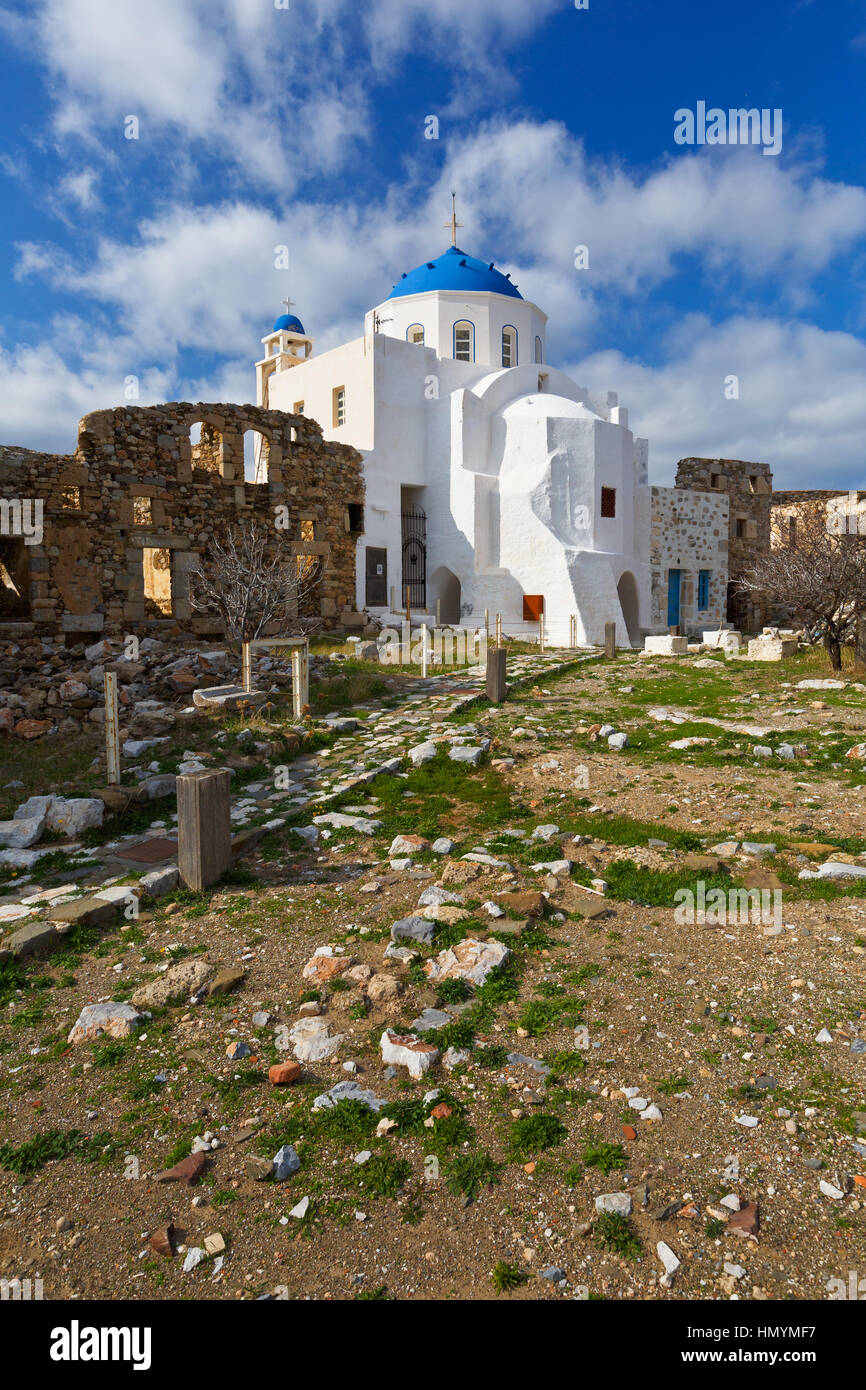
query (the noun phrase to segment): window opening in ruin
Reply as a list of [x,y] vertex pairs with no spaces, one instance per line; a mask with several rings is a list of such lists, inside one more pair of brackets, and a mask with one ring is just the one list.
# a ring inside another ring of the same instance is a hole
[[191,461],[193,467],[215,473],[221,473],[223,449],[222,434],[214,427],[204,422],[196,422],[191,426],[190,433]]
[[0,620],[5,621],[28,618],[30,614],[30,582],[28,549],[22,537],[0,538]]
[[735,525],[735,535],[737,539],[743,539],[746,535],[746,522],[745,518],[737,518]]
[[601,517],[611,519],[616,517],[616,489],[608,487],[602,487],[601,492]]
[[357,503],[350,503],[348,506],[348,526],[350,534],[359,535],[364,533],[364,508],[363,504]]
[[64,509],[71,510],[80,510],[81,506],[80,488],[77,486],[65,486],[62,490],[62,504]]
[[316,540],[316,524],[314,520],[309,519],[300,521],[300,539],[307,544]]
[[267,484],[269,477],[269,442],[259,431],[247,430],[244,434],[244,480],[255,485],[262,485]]
[[333,427],[336,428],[342,427],[346,422],[346,391],[345,387],[337,387],[333,393]]
[[721,487],[721,475],[717,474],[711,474],[711,487],[715,489]]
[[171,551],[167,548],[145,547],[142,554],[145,606],[146,616],[168,617],[172,615]]
[[144,497],[135,497],[133,503],[134,525],[151,525],[153,520],[152,511],[152,499]]

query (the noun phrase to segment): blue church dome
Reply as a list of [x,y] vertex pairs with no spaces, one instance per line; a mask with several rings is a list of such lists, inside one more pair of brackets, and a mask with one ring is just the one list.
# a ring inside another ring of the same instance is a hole
[[496,269],[494,264],[479,260],[468,255],[455,245],[434,261],[428,262],[403,275],[401,280],[394,288],[389,299],[434,291],[480,292],[495,293],[518,299],[523,299],[517,288],[506,275]]
[[288,314],[284,314],[277,319],[274,325],[273,331],[278,332],[283,330],[297,333],[301,335],[306,336],[305,330],[300,320],[295,316]]

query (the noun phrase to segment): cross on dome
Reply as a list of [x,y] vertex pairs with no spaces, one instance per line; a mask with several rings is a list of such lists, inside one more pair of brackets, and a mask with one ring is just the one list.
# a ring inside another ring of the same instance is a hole
[[452,216],[448,223],[445,224],[446,229],[450,229],[452,236],[452,246],[457,248],[457,230],[463,228],[464,224],[459,223],[457,219],[456,208],[456,192],[452,192]]

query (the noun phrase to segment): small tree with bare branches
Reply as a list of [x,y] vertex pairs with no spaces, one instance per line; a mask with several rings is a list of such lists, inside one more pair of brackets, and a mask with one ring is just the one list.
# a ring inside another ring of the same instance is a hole
[[804,502],[787,510],[783,533],[775,536],[771,550],[755,558],[737,583],[741,590],[763,595],[770,603],[787,609],[807,630],[812,641],[823,641],[834,671],[842,668],[842,645],[854,639],[859,621],[866,612],[866,536],[860,534],[856,516],[853,523],[843,512],[830,513],[822,503]]
[[223,623],[227,637],[240,644],[258,639],[272,623],[279,623],[285,632],[307,633],[319,626],[320,620],[311,615],[311,599],[319,588],[324,570],[319,557],[288,555],[267,529],[253,521],[244,521],[228,530],[223,539],[215,538],[190,571],[190,604],[194,611],[216,615]]

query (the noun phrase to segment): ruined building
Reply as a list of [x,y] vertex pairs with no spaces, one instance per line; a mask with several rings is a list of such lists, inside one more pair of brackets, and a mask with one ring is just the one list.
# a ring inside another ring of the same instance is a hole
[[253,406],[176,404],[98,411],[82,419],[75,454],[62,456],[0,446],[0,634],[156,635],[170,629],[217,634],[220,626],[212,618],[190,611],[188,573],[209,542],[243,519],[255,520],[273,532],[274,547],[287,547],[299,567],[315,556],[323,562],[323,578],[314,598],[325,627],[355,622],[355,549],[364,525],[364,486],[359,452],[347,444],[324,441],[318,423],[306,417]]
[[768,464],[737,460],[698,458],[688,458],[680,461],[677,468],[676,488],[715,494],[728,501],[728,583],[724,618],[742,632],[759,632],[769,618],[768,610],[756,595],[737,593],[736,582],[758,551],[770,549],[771,511],[773,500],[773,476]]

